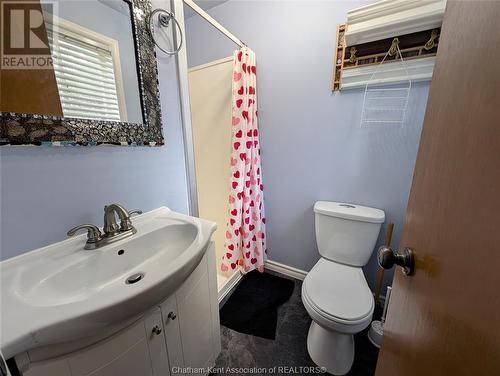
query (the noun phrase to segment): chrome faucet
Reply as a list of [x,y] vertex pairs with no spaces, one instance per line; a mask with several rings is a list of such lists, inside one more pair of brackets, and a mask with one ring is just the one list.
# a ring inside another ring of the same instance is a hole
[[[82,229],[87,229],[87,240],[84,249],[95,249],[133,235],[137,232],[131,221],[130,217],[135,214],[142,214],[142,210],[136,210],[128,211],[122,206],[118,204],[112,204],[104,207],[104,228],[103,226],[104,236],[96,225],[86,224],[75,227],[68,231],[67,235],[72,236]],[[120,225],[117,224],[115,214],[117,214],[120,220]]]
[[[105,236],[110,237],[116,236],[120,232],[131,231],[135,233],[136,231],[131,222],[129,212],[122,206],[118,204],[112,204],[104,207],[104,230]],[[115,212],[117,214],[120,220],[120,227],[116,222]]]

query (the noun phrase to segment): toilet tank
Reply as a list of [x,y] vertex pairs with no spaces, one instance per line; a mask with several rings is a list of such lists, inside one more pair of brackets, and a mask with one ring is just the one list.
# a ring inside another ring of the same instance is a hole
[[315,220],[315,227],[317,246],[322,257],[330,260],[349,265],[360,267],[366,265],[374,249],[380,230],[381,226],[385,219],[385,214],[383,210],[352,204],[335,202],[319,201],[314,204]]

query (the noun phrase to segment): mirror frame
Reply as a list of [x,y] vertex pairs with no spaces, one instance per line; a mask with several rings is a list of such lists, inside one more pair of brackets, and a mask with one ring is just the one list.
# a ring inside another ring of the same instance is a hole
[[136,55],[136,59],[143,123],[134,123],[84,119],[45,115],[8,112],[0,112],[0,145],[45,145],[52,146],[69,145],[92,146],[106,144],[128,146],[159,146],[164,145],[158,79],[158,74],[155,45],[149,33],[149,15],[152,9],[150,0],[122,0],[130,4],[131,12],[132,30]]

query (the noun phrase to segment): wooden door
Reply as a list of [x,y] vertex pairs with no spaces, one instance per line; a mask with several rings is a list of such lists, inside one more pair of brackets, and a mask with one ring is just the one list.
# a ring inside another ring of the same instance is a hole
[[[63,116],[60,98],[55,73],[53,68],[45,69],[0,69],[0,111],[5,112],[13,112],[33,114],[39,114],[55,116]],[[37,16],[38,12],[42,13],[41,0],[33,0],[25,5]],[[41,24],[37,37],[47,46],[49,45],[45,24]],[[15,2],[7,0],[0,0],[1,17],[7,17],[6,6]],[[45,52],[39,54],[45,57],[51,56],[49,48],[44,48]],[[29,56],[31,54],[28,48],[24,47],[19,55],[25,53]],[[7,34],[1,36],[7,38]],[[6,22],[2,19],[1,23]]]
[[500,371],[500,30],[500,1],[448,1],[434,74],[431,86],[402,238],[401,246],[413,248],[416,258],[415,276],[405,278],[400,271],[396,271],[376,376],[393,375],[498,375]]

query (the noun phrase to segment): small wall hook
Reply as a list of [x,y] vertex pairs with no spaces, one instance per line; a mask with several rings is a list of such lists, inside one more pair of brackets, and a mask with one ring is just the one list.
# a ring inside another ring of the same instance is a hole
[[349,59],[350,63],[354,63],[358,60],[357,59],[356,55],[357,51],[355,47],[351,47],[350,50],[350,57]]
[[394,38],[391,44],[390,48],[388,52],[388,55],[392,57],[396,55],[398,51],[399,48],[398,47],[400,42],[398,38]]
[[437,29],[433,29],[435,30],[432,30],[430,38],[426,43],[424,46],[424,49],[428,51],[429,50],[430,50],[436,46],[436,40],[439,36],[439,33]]

